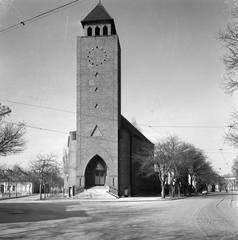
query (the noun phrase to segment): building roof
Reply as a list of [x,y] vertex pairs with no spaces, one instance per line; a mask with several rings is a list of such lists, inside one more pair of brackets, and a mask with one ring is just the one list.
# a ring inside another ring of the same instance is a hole
[[89,23],[87,24],[102,22],[102,23],[109,22],[111,23],[112,29],[112,34],[116,34],[116,30],[113,18],[110,15],[101,3],[100,3],[84,18],[81,22],[81,23],[84,28],[85,23]]
[[147,138],[134,126],[123,116],[121,114],[121,129],[123,129],[127,130],[130,134],[132,136],[140,138],[140,139],[150,143],[153,145],[155,144],[153,143]]
[[83,20],[80,22],[85,22],[98,21],[113,20],[113,19],[109,14],[101,3],[99,3]]

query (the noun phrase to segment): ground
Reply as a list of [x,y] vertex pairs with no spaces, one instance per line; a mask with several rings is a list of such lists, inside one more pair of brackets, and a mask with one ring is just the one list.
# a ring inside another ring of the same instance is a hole
[[94,239],[164,239],[238,239],[238,192],[234,192],[228,193],[223,192],[211,194],[196,196],[174,200],[162,200],[159,198],[126,198],[117,200],[101,201],[84,201],[75,199],[56,199],[41,201],[33,199],[35,197],[0,201],[0,239],[84,239],[82,240]]

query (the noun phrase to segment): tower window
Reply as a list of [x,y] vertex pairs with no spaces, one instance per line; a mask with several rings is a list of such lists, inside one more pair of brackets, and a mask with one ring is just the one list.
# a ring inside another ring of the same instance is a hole
[[96,37],[98,35],[100,35],[100,28],[97,26],[95,29],[95,33]]
[[92,28],[90,27],[88,27],[87,32],[87,36],[92,36]]
[[103,29],[103,35],[108,35],[108,30],[107,26],[104,26]]

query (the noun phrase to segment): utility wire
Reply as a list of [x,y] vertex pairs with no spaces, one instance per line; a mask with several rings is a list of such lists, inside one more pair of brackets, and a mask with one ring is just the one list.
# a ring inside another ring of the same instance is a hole
[[[151,126],[147,126],[149,127],[161,135],[164,136],[164,135],[155,129]],[[139,124],[138,123],[138,125],[139,125]]]
[[[72,111],[65,110],[61,109],[54,108],[43,106],[42,106],[31,104],[24,103],[11,101],[9,100],[0,99],[0,101],[2,101],[16,104],[23,105],[27,106],[40,108],[45,109],[57,111],[68,113],[76,114],[76,112]],[[106,117],[104,116],[98,116],[87,114],[82,113],[80,114],[85,116],[92,117],[101,118],[105,119],[115,121],[115,119]]]
[[86,0],[76,0],[74,1],[73,1],[58,7],[48,11],[42,13],[26,20],[20,22],[4,29],[0,30],[0,34],[4,33],[19,27],[24,26],[28,23],[32,22],[45,16],[46,14],[47,16],[53,13],[69,6],[78,2],[81,3],[84,1],[88,1]]
[[[173,125],[169,126],[162,126],[164,125],[157,126],[141,124],[138,124],[138,125],[146,127],[149,127],[155,131],[163,136],[165,136],[154,128],[156,127],[163,128],[224,128],[224,126],[201,126],[189,125],[191,126],[183,125],[177,126]],[[0,101],[12,103],[22,105],[34,107],[51,110],[56,111],[58,111],[68,113],[76,114],[76,112],[72,111],[55,108],[43,106],[31,104],[19,102],[9,100],[1,99],[0,100]],[[116,120],[114,119],[101,116],[96,116],[88,114],[86,114],[80,113],[83,115],[91,117],[98,117],[110,120]],[[230,127],[229,125],[228,127]]]
[[[66,135],[70,134],[67,132],[59,131],[45,128],[37,127],[25,124],[23,125],[26,127],[36,129],[41,130],[53,132],[57,133],[68,134]],[[8,122],[6,121],[1,121],[1,122],[10,124],[19,125],[19,123]]]
[[176,125],[178,126],[174,125],[157,125],[157,126],[155,125],[153,126],[141,124],[137,124],[141,126],[151,127],[166,128],[224,128],[224,126],[208,126],[190,125],[191,126],[185,125]]
[[229,165],[226,160],[221,149],[220,150],[221,154],[223,158],[223,159],[227,166],[229,166]]
[[[67,132],[59,131],[45,128],[37,127],[25,124],[24,125],[25,127],[30,128],[36,129],[39,130],[52,132],[57,133],[65,134],[69,135],[69,133]],[[1,121],[1,122],[11,124],[18,125],[19,127],[19,123],[9,122],[5,121]],[[100,140],[110,142],[116,142],[118,141],[108,140],[110,139],[105,139],[101,138]],[[79,135],[82,137],[87,138],[91,138],[90,136]],[[98,141],[97,140],[96,138],[92,138],[94,141]]]
[[63,112],[76,114],[76,112],[65,110],[54,108],[42,106],[30,104],[18,102],[8,100],[0,99],[0,101],[8,102],[11,103],[23,105],[28,106],[40,108],[52,110],[56,111],[60,111]]
[[219,149],[222,151],[226,141],[231,130],[232,126],[228,126],[229,128],[229,129],[228,133],[227,133],[221,148]]
[[[165,136],[154,128],[158,127],[159,128],[224,128],[224,126],[209,126],[189,125],[191,126],[183,125],[177,125],[179,126],[173,125],[169,126],[163,125],[158,126],[154,125],[150,125],[140,124],[138,122],[138,125],[146,127],[149,127],[163,136]],[[55,108],[43,106],[31,104],[19,102],[9,100],[1,99],[0,100],[0,101],[12,103],[22,105],[34,107],[51,110],[63,112],[76,114],[76,112],[72,111]],[[100,116],[96,116],[88,114],[81,114],[83,115],[91,117],[98,117]],[[101,116],[99,117],[111,120],[116,120],[114,119],[108,118]],[[227,126],[231,128],[233,126]]]
[[223,152],[223,148],[225,144],[229,134],[233,126],[229,126],[228,125],[229,129],[228,133],[227,133],[223,143],[220,149],[219,149],[223,159],[227,166],[229,166],[224,156]]

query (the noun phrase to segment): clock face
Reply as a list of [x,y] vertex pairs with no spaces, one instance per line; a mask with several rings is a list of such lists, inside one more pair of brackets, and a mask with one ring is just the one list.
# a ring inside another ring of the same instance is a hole
[[93,66],[99,66],[103,64],[107,59],[107,55],[106,51],[103,47],[95,46],[97,47],[92,47],[88,52],[87,59],[89,64],[91,64]]

